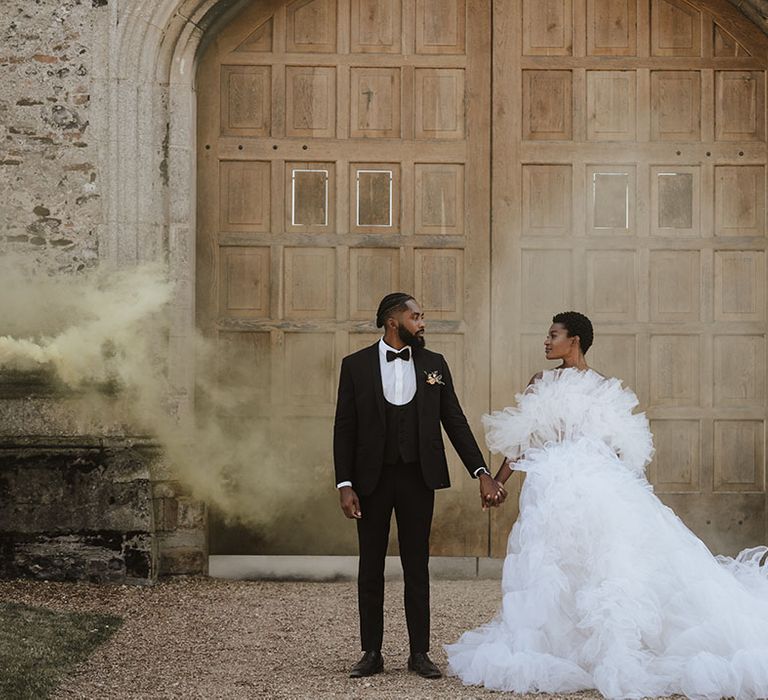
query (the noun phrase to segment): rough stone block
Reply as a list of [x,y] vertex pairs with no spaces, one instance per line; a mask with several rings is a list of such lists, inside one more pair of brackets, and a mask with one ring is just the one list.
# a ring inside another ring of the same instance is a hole
[[206,523],[206,506],[204,502],[187,498],[178,500],[178,516],[177,523],[179,528],[197,529],[201,529],[205,527]]
[[156,499],[171,498],[175,498],[179,493],[179,489],[176,482],[168,481],[155,481],[153,484],[153,494]]
[[32,444],[0,445],[0,577],[28,577],[50,580],[88,580],[96,582],[148,582],[155,579],[157,572],[157,543],[149,465],[153,457],[153,450],[142,450],[129,446],[77,446],[60,439],[62,443],[41,445]]
[[0,448],[0,531],[39,532],[58,533],[72,531],[141,531],[150,532],[154,529],[149,474],[146,458],[134,449],[49,447],[41,448],[24,446]]
[[204,551],[197,548],[180,547],[176,548],[168,548],[161,550],[159,575],[202,574],[207,574],[207,557]]
[[161,551],[183,548],[197,549],[201,551],[207,551],[208,546],[207,537],[207,532],[205,528],[195,529],[190,529],[176,528],[178,529],[167,531],[157,531],[157,539],[160,552]]
[[28,578],[57,581],[74,581],[85,580],[97,583],[147,583],[156,579],[154,542],[151,534],[146,532],[117,532],[104,530],[53,535],[38,533],[0,532],[0,578]]
[[179,501],[175,498],[157,498],[154,500],[155,526],[157,531],[167,531],[176,529],[179,518]]

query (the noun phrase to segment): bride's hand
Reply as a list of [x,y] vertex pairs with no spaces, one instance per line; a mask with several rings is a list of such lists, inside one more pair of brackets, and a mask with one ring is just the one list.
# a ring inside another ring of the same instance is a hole
[[508,494],[504,486],[500,481],[496,480],[497,486],[498,484],[498,489],[496,497],[496,505],[501,505],[505,501]]

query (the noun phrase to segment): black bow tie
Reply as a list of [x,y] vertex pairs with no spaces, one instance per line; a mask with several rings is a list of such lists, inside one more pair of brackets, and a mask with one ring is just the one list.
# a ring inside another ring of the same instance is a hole
[[388,363],[396,359],[400,359],[404,361],[409,361],[410,357],[410,349],[406,347],[402,350],[400,352],[396,352],[391,350],[387,350],[386,355],[386,359]]

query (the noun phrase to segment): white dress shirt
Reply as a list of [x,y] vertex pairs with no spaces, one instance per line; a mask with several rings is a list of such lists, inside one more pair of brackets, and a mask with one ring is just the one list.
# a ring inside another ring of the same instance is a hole
[[398,358],[388,362],[386,358],[387,351],[400,352],[386,343],[382,338],[379,342],[379,361],[384,397],[387,402],[399,406],[407,404],[414,398],[416,391],[416,383],[415,366],[413,360],[411,348],[407,361]]
[[[400,406],[408,403],[414,398],[416,391],[416,373],[411,349],[409,360],[405,361],[399,358],[389,362],[385,359],[387,351],[400,352],[387,344],[382,338],[379,342],[379,362],[383,391],[385,400],[392,404]],[[337,484],[337,488],[352,486],[352,481],[344,481]],[[474,471],[476,478],[480,471],[485,470],[483,466]]]

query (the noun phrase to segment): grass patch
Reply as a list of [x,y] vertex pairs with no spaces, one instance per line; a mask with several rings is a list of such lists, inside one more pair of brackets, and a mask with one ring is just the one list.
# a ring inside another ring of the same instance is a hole
[[122,622],[121,618],[99,614],[60,612],[13,603],[0,602],[0,698],[12,698],[16,700],[38,700],[46,697],[57,685],[63,676],[84,659],[98,646],[109,638]]

